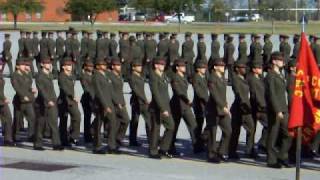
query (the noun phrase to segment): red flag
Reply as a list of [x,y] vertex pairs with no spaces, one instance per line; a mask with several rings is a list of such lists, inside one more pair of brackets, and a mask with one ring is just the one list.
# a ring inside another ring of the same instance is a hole
[[288,126],[290,134],[295,136],[295,129],[298,127],[302,127],[302,138],[304,143],[310,142],[316,133],[320,128],[320,73],[315,58],[311,49],[308,43],[305,33],[302,33],[301,38],[301,44],[297,64],[296,81],[295,79],[294,94],[293,92]]

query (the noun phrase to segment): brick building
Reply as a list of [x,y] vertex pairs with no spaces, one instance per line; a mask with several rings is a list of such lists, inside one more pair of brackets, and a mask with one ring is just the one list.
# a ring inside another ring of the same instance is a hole
[[[44,10],[40,13],[29,14],[24,12],[24,13],[19,14],[18,19],[19,22],[58,22],[77,21],[77,19],[72,19],[72,16],[64,11],[65,3],[66,5],[67,0],[39,0],[43,3],[44,7]],[[104,22],[117,21],[118,19],[118,11],[116,10],[114,11],[106,12],[99,15],[97,19],[97,22]],[[1,13],[0,16],[0,20],[1,22],[6,21],[13,21],[13,17],[11,13],[7,14]]]

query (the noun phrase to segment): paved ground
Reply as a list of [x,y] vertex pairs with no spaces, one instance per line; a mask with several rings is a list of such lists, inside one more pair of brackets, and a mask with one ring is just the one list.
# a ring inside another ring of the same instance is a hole
[[[194,180],[217,179],[264,179],[268,180],[272,179],[277,180],[294,179],[295,175],[295,168],[278,170],[266,168],[265,157],[263,154],[256,162],[245,158],[238,162],[228,163],[216,165],[207,163],[205,158],[205,154],[193,155],[191,149],[190,138],[183,122],[180,128],[178,135],[178,150],[182,152],[184,156],[178,159],[172,159],[154,160],[147,158],[147,144],[145,139],[144,126],[141,119],[141,124],[139,128],[139,140],[144,143],[142,148],[133,148],[125,147],[121,149],[125,152],[123,155],[95,155],[91,154],[91,148],[89,144],[62,152],[54,152],[50,150],[42,152],[37,152],[32,150],[32,144],[25,143],[16,148],[0,148],[0,180],[30,179],[63,180],[78,179],[100,179],[125,180],[123,179],[138,180],[161,180],[166,179],[171,180]],[[302,175],[302,179],[320,179],[320,159],[309,161],[303,163]],[[6,95],[12,99],[13,91],[10,84],[6,84]],[[230,88],[228,88],[228,100],[231,104],[233,100],[233,96]],[[76,85],[76,94],[80,95],[82,91],[78,83]],[[241,137],[242,143],[245,138],[245,134],[242,130]],[[131,92],[126,83],[124,92]],[[258,126],[257,139],[260,135],[261,126]],[[130,95],[125,93],[125,98],[128,103]],[[191,99],[192,97],[192,89],[189,87],[189,93]],[[150,95],[147,85],[146,88],[149,99]],[[244,145],[240,145],[241,150]],[[129,111],[131,107],[127,107]]]

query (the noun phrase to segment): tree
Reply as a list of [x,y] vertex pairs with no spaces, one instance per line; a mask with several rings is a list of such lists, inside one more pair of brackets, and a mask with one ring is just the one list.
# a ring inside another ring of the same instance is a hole
[[160,11],[166,13],[177,12],[188,11],[186,10],[194,11],[197,9],[199,9],[200,5],[205,1],[203,0],[132,0],[130,4],[134,7],[141,10],[142,9],[146,9],[148,8],[153,9],[158,12]]
[[27,12],[31,14],[37,12],[42,12],[44,8],[43,4],[41,2],[34,0],[8,0],[0,2],[0,10],[6,13],[10,13],[13,15],[14,21],[14,27],[16,30],[17,26],[17,23],[18,15],[23,12]]
[[79,17],[83,20],[87,19],[89,16],[89,20],[92,25],[94,25],[99,14],[104,13],[102,12],[113,10],[117,8],[117,2],[114,0],[69,0],[66,4],[65,11],[71,14]]
[[223,20],[226,12],[227,12],[228,7],[227,6],[223,0],[213,0],[212,4],[211,5],[211,11],[213,15],[213,20],[215,21],[219,21],[219,22]]
[[154,0],[134,0],[130,2],[130,5],[141,11],[146,12],[146,11],[148,8],[152,8],[155,4],[156,1]]

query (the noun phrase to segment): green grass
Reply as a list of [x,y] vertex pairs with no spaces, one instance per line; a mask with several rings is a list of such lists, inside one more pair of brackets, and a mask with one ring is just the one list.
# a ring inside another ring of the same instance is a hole
[[[247,33],[245,34],[254,33],[294,34],[301,32],[301,25],[293,22],[274,22],[274,32],[272,26],[272,22],[250,22],[248,23],[216,23],[210,24],[206,23],[182,24],[179,28],[179,24],[174,24],[154,25],[149,23],[145,24],[141,23],[137,24],[125,24],[127,23],[119,24],[97,24],[93,26],[89,24],[75,23],[36,23],[32,24],[28,23],[18,23],[18,29],[37,30],[63,30],[68,29],[69,26],[75,27],[78,30],[95,30],[99,29],[103,30],[107,30],[111,32],[121,31],[136,32],[142,31],[155,32],[162,32],[166,31],[171,32],[186,32],[188,31],[196,33],[209,33],[213,32],[218,33]],[[318,34],[319,32],[320,22],[310,22],[306,27],[306,34]],[[0,29],[5,30],[13,30],[13,25],[9,24],[3,24]]]

